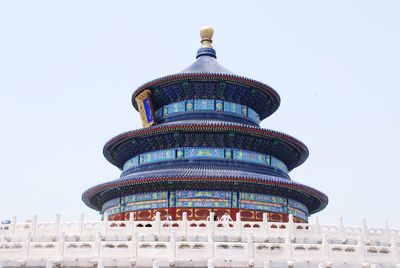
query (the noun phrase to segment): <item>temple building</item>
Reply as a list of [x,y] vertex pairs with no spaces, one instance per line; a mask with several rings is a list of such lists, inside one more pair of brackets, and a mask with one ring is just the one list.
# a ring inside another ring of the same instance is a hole
[[179,268],[222,268],[226,267],[247,268],[400,268],[400,230],[392,229],[387,225],[382,228],[369,228],[365,219],[359,227],[345,226],[341,217],[336,225],[321,225],[317,215],[312,223],[308,222],[308,216],[327,207],[328,197],[321,192],[292,180],[289,175],[292,170],[302,164],[308,156],[308,149],[302,142],[288,135],[259,127],[260,122],[276,111],[280,103],[279,94],[266,84],[236,75],[220,65],[216,60],[216,53],[212,46],[213,28],[206,27],[201,30],[201,45],[194,63],[179,73],[156,79],[141,86],[133,93],[132,102],[141,115],[143,128],[118,135],[105,144],[104,153],[107,160],[122,171],[120,178],[93,187],[84,192],[82,198],[85,203],[102,214],[102,220],[87,220],[83,213],[77,221],[62,221],[58,214],[53,222],[39,221],[36,214],[27,222],[18,222],[15,216],[12,220],[0,222],[0,268]]
[[205,220],[212,210],[219,216],[227,212],[234,218],[240,213],[241,221],[261,221],[265,212],[269,221],[287,222],[289,213],[293,216],[295,222],[307,222],[310,215],[324,209],[328,202],[327,196],[320,191],[290,179],[290,171],[302,164],[308,158],[308,149],[302,142],[289,135],[259,127],[260,122],[275,112],[280,104],[280,97],[274,89],[264,83],[240,76],[228,70],[217,62],[216,52],[212,46],[213,29],[205,26],[201,31],[201,46],[197,53],[195,62],[181,72],[156,79],[146,83],[134,91],[131,104],[139,111],[144,128],[120,134],[108,141],[103,150],[105,158],[122,171],[120,178],[93,187],[84,192],[82,197],[85,204],[107,216],[111,220],[128,220],[130,215],[134,215],[135,220],[151,220],[159,211],[162,219],[169,215],[175,220],[180,220],[185,211],[189,220]]

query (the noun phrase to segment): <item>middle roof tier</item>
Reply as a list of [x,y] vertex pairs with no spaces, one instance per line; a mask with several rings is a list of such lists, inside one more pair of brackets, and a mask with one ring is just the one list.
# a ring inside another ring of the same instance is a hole
[[123,133],[115,137],[105,144],[103,151],[104,155],[108,161],[122,170],[125,164],[130,160],[145,153],[170,149],[189,148],[198,148],[231,149],[231,153],[250,152],[256,157],[260,157],[266,161],[273,159],[276,159],[283,163],[285,171],[290,171],[304,162],[308,156],[308,149],[302,142],[286,134],[245,124],[208,120],[186,120],[184,121],[167,123],[146,128]]

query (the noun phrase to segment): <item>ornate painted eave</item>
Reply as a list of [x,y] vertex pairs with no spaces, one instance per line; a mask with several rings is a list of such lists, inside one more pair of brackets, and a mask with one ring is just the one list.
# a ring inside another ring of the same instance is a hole
[[181,82],[196,81],[222,81],[237,84],[248,87],[250,91],[250,89],[255,89],[268,96],[271,101],[271,108],[263,113],[260,113],[260,119],[264,119],[273,113],[277,110],[280,104],[280,98],[278,94],[274,89],[267,85],[258,81],[233,74],[225,73],[179,73],[170,75],[159,78],[146,83],[141,86],[133,93],[132,98],[132,103],[136,110],[139,110],[135,101],[136,96],[142,92],[147,89],[153,90],[158,87]]
[[[124,191],[132,192],[132,189],[124,190],[124,188],[135,187],[142,189],[146,188],[151,189],[162,189],[162,185],[171,188],[173,183],[182,182],[189,183],[191,182],[201,187],[201,182],[206,185],[215,184],[225,184],[240,185],[244,186],[254,184],[261,192],[263,188],[258,188],[260,187],[270,187],[280,189],[288,195],[290,196],[290,191],[292,191],[299,195],[301,195],[308,205],[310,213],[315,213],[325,208],[328,203],[328,197],[321,192],[311,187],[298,183],[294,181],[271,176],[263,176],[263,178],[251,177],[246,176],[228,177],[220,176],[216,175],[212,176],[183,176],[163,175],[151,177],[142,177],[138,178],[132,175],[113,181],[101,184],[91,188],[84,192],[82,198],[86,205],[94,209],[99,210],[101,209],[101,205],[108,200],[102,200],[101,196],[106,192],[115,191],[119,194]],[[153,187],[150,185],[156,185]]]
[[[291,147],[298,153],[294,155],[295,159],[294,164],[290,163],[285,163],[287,164],[289,171],[302,164],[307,159],[309,152],[305,144],[291,136],[280,132],[247,125],[226,123],[225,122],[211,121],[210,123],[196,124],[185,123],[177,124],[159,125],[147,128],[127,132],[119,135],[113,138],[105,144],[103,151],[104,155],[109,162],[121,169],[124,163],[117,161],[113,152],[121,145],[127,142],[130,142],[136,138],[156,136],[162,134],[173,133],[179,136],[179,131],[184,132],[215,132],[213,133],[224,132],[230,134],[238,133],[266,139],[271,139],[278,143],[281,143]],[[171,144],[166,144],[165,149],[169,146],[174,146]]]

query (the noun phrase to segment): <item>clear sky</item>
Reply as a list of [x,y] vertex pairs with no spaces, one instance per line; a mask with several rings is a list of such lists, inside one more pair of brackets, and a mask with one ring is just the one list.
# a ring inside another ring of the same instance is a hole
[[281,95],[281,105],[277,112],[262,122],[262,127],[282,131],[303,141],[310,149],[310,156],[304,164],[291,172],[292,179],[319,189],[329,196],[330,204],[319,215],[321,223],[336,224],[338,217],[343,216],[345,224],[359,225],[364,217],[370,226],[383,226],[386,219],[392,227],[400,227],[399,199],[400,189],[398,168],[400,156],[400,1],[390,1],[133,1],[4,1],[0,2],[0,149],[0,219],[17,215],[22,221],[37,213],[40,220],[52,220],[57,212],[66,220],[78,219],[81,213],[86,213],[90,219],[99,219],[98,213],[85,206],[81,200],[81,192],[96,184],[118,178],[120,171],[106,161],[102,154],[102,148],[106,141],[119,133],[141,127],[139,116],[130,103],[131,93],[143,83],[161,76],[178,72],[191,64],[200,45],[198,30],[201,26],[211,25],[215,28],[214,43],[219,62],[235,73],[259,80],[272,86]]

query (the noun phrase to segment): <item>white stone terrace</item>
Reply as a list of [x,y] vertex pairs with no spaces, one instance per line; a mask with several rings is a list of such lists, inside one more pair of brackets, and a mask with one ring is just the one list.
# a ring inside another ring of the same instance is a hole
[[313,267],[317,268],[330,267],[400,267],[400,242],[400,231],[387,228],[369,229],[364,220],[361,227],[345,227],[340,219],[339,225],[320,225],[317,218],[314,224],[294,223],[292,216],[287,223],[268,222],[265,215],[263,222],[244,222],[239,220],[227,223],[208,221],[187,221],[185,214],[182,221],[161,221],[158,214],[155,221],[137,221],[133,220],[125,221],[85,221],[83,214],[78,222],[61,222],[59,215],[54,222],[38,222],[36,215],[31,221],[24,223],[17,223],[15,218],[9,223],[0,225],[0,267],[95,267],[99,268],[110,267],[264,267],[268,268],[283,267]]

